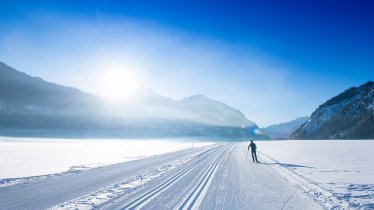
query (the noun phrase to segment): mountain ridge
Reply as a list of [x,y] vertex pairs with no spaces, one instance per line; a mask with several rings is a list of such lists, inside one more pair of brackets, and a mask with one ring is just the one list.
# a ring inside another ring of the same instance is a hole
[[0,135],[31,136],[75,137],[110,137],[127,138],[172,137],[191,136],[205,138],[212,138],[245,140],[251,138],[269,138],[265,136],[254,135],[247,131],[253,128],[258,128],[256,124],[249,120],[239,111],[225,104],[202,95],[196,95],[177,100],[162,96],[149,89],[144,89],[137,99],[130,103],[110,103],[100,96],[84,92],[76,88],[63,86],[46,81],[39,77],[32,77],[0,62]]
[[374,139],[374,81],[369,81],[357,87],[352,87],[333,97],[322,104],[314,111],[309,120],[294,132],[291,136],[294,139]]

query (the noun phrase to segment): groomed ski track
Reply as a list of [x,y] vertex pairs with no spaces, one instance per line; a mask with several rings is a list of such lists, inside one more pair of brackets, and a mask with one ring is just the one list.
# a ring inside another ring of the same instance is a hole
[[0,209],[44,209],[57,206],[62,203],[75,199],[121,181],[142,171],[162,166],[174,160],[182,159],[194,153],[193,159],[131,191],[124,193],[96,206],[90,206],[96,209],[321,209],[321,206],[298,187],[291,184],[281,176],[271,166],[261,159],[261,153],[259,156],[260,164],[256,164],[245,157],[247,153],[246,145],[242,143],[222,143],[203,148],[191,149],[162,155],[132,162],[124,163],[77,173],[64,175],[39,182],[12,187],[0,188]]

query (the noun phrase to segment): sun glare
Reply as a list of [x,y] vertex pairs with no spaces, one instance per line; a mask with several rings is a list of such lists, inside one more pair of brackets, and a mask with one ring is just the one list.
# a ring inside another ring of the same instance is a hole
[[99,94],[104,97],[117,101],[125,101],[133,98],[136,94],[140,86],[139,80],[137,76],[134,72],[121,70],[110,70],[112,71],[107,71],[100,75],[99,80]]

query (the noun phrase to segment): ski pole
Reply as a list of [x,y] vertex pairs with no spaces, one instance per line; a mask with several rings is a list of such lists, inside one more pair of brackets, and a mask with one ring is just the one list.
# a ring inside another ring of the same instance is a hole
[[247,150],[246,161],[248,158],[248,156],[249,150]]

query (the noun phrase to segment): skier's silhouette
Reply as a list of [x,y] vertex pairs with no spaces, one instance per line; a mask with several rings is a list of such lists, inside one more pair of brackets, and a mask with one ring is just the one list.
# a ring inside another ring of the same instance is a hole
[[258,163],[256,152],[257,147],[255,143],[253,141],[252,139],[251,142],[248,147],[248,151],[250,147],[251,149],[251,153],[253,162],[257,161],[256,162]]

